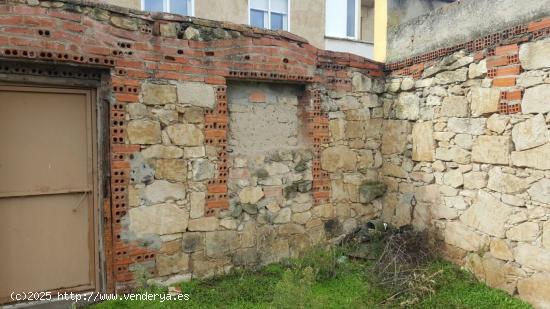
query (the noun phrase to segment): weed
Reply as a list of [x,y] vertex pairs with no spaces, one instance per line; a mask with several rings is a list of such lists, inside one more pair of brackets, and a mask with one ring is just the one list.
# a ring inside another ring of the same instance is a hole
[[302,269],[287,269],[283,274],[281,279],[276,285],[274,293],[273,300],[271,304],[273,308],[316,308],[315,304],[316,300],[312,292],[312,287],[315,283],[316,271],[311,267],[306,267]]

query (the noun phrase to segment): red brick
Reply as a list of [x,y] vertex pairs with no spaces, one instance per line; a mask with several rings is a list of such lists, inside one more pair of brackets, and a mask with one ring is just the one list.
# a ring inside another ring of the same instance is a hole
[[138,152],[140,149],[140,145],[122,144],[115,144],[111,146],[111,151],[114,153],[131,153]]
[[227,185],[225,184],[211,184],[213,185],[208,185],[207,190],[208,193],[226,193],[227,191]]
[[137,95],[122,93],[117,93],[115,96],[118,102],[138,102],[139,100],[139,96]]
[[84,52],[96,55],[108,56],[111,54],[111,50],[109,48],[98,46],[92,46],[85,48]]
[[512,66],[498,67],[496,70],[496,76],[512,76],[519,75],[521,71],[521,66],[519,65],[510,65]]
[[130,163],[126,161],[112,161],[111,164],[111,169],[129,169],[130,167]]
[[135,78],[139,78],[143,79],[145,78],[149,78],[150,76],[147,72],[139,70],[127,70],[127,76],[130,77]]
[[130,68],[143,69],[144,62],[140,60],[118,59],[120,60],[117,60],[117,66],[126,68]]
[[227,135],[227,131],[225,130],[220,130],[206,129],[205,132],[205,137],[208,138],[217,138],[226,137]]
[[534,32],[545,28],[549,28],[550,26],[550,17],[548,17],[541,20],[535,21],[528,24],[528,31],[530,32]]
[[38,32],[34,29],[26,27],[7,27],[2,30],[4,33],[17,34],[29,35],[33,35]]
[[260,91],[252,91],[249,96],[249,101],[252,103],[265,103],[266,101],[266,96],[264,92]]
[[516,100],[521,100],[522,98],[522,91],[520,90],[514,90],[512,91],[507,91],[502,93],[502,95],[503,99],[511,101]]
[[23,46],[26,48],[36,47],[40,47],[41,45],[41,41],[37,40],[24,38],[23,38],[14,37],[10,38],[10,44],[17,46]]
[[218,85],[224,85],[226,84],[226,80],[224,77],[220,76],[209,76],[205,78],[205,83],[209,84]]
[[0,45],[7,45],[9,41],[9,38],[4,36],[0,36]]
[[0,16],[0,24],[3,25],[15,25],[20,26],[20,25],[23,21],[23,17],[19,16]]
[[499,78],[495,78],[493,81],[493,87],[511,87],[516,85],[516,77],[501,77]]
[[219,208],[228,208],[229,206],[229,201],[226,199],[222,199],[218,200],[214,200],[206,201],[206,208],[210,209]]
[[63,29],[66,30],[74,32],[81,33],[85,31],[86,29],[87,28],[81,25],[82,24],[72,23],[67,22],[63,24]]
[[487,68],[491,68],[499,66],[504,66],[509,64],[509,61],[507,56],[492,56],[487,58]]
[[519,48],[517,44],[509,44],[511,45],[497,46],[495,50],[495,54],[496,56],[512,54],[516,54],[519,52]]

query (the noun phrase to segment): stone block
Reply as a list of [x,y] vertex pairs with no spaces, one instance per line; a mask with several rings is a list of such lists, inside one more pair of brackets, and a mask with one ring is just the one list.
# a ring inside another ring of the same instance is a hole
[[141,153],[145,159],[174,159],[181,158],[185,152],[181,148],[174,146],[157,145],[153,145],[141,151]]
[[534,222],[525,222],[520,224],[509,229],[506,233],[506,237],[511,240],[522,242],[530,242],[534,241],[538,237],[539,231],[539,225]]
[[449,244],[457,247],[467,251],[480,251],[487,247],[489,242],[488,237],[476,232],[472,230],[467,226],[456,221],[446,223],[444,234],[444,238],[445,242]]
[[362,138],[364,135],[364,125],[362,121],[348,121],[345,126],[345,137],[349,139],[358,138]]
[[434,82],[439,85],[444,85],[466,81],[468,77],[468,68],[461,68],[461,69],[450,71],[441,72],[435,76]]
[[478,63],[471,63],[469,66],[468,77],[471,79],[482,77],[487,73],[486,59],[482,60]]
[[471,161],[471,154],[469,151],[462,149],[458,147],[453,147],[445,148],[441,147],[436,149],[435,156],[436,160],[449,161],[454,162],[462,164],[469,164]]
[[388,163],[384,163],[382,167],[382,174],[386,176],[390,176],[400,178],[407,178],[407,174],[406,170],[404,170],[402,166],[399,166],[394,164]]
[[550,103],[547,101],[550,96],[550,84],[543,84],[545,85],[540,85],[526,89],[523,98],[521,105],[522,109],[522,113],[526,114],[533,113],[546,113],[550,112]]
[[188,225],[189,215],[187,211],[178,207],[173,204],[158,204],[152,206],[131,208],[129,211],[129,230],[136,235],[136,237],[140,238],[148,234],[164,235],[184,232]]
[[143,103],[147,105],[157,105],[174,104],[177,100],[176,87],[173,85],[162,84],[144,83],[142,86],[142,91]]
[[473,139],[471,135],[467,134],[457,134],[454,139],[455,144],[460,147],[464,149],[471,150],[473,146]]
[[376,79],[372,79],[365,75],[358,72],[354,72],[352,78],[352,92],[369,92],[380,93],[385,90],[385,86],[383,81]]
[[198,159],[192,161],[192,176],[194,181],[200,181],[209,180],[214,178],[216,173],[216,167],[214,163],[207,159]]
[[400,119],[409,120],[416,120],[419,118],[420,106],[420,98],[416,94],[412,93],[404,92],[406,93],[400,93],[394,107],[396,118]]
[[127,128],[127,133],[130,143],[135,144],[156,144],[161,142],[161,134],[160,123],[156,121],[148,120],[133,120],[128,123]]
[[512,261],[514,258],[513,253],[509,245],[506,240],[501,239],[497,238],[493,238],[490,243],[490,251],[491,255],[499,259],[508,261]]
[[205,205],[206,193],[204,192],[190,192],[190,218],[193,219],[199,218],[204,216],[205,210],[204,211]]
[[514,250],[514,254],[516,262],[525,267],[531,268],[535,270],[546,272],[550,272],[550,250],[545,249],[535,245],[527,244],[523,243],[519,243]]
[[490,170],[489,174],[489,178],[488,183],[486,187],[494,191],[509,194],[519,194],[525,192],[529,184],[529,181],[523,178],[520,178],[508,173],[503,173],[501,167],[495,167]]
[[111,24],[117,27],[125,30],[136,31],[138,30],[138,26],[136,20],[137,19],[127,17],[117,16],[111,16],[110,20]]
[[343,119],[331,119],[329,122],[329,130],[331,134],[331,138],[334,140],[341,140],[345,138],[346,126],[346,121]]
[[502,115],[496,114],[492,114],[487,120],[487,128],[490,130],[499,134],[502,134],[505,130],[507,126],[509,123],[509,117]]
[[158,276],[164,276],[168,275],[187,271],[189,267],[189,255],[180,252],[176,254],[170,255],[157,255],[156,261],[156,265]]
[[186,195],[186,191],[184,185],[180,183],[171,183],[165,180],[155,180],[152,184],[145,187],[144,192],[143,198],[151,204],[155,204],[164,202],[168,200],[180,200],[185,199]]
[[185,160],[179,159],[157,159],[154,164],[155,170],[155,179],[163,179],[173,181],[185,181],[187,177],[187,165]]
[[186,253],[191,253],[199,251],[204,250],[204,233],[196,232],[185,232],[187,233],[183,233],[182,240],[182,251]]
[[533,42],[525,43],[520,46],[519,56],[522,67],[526,70],[532,70],[539,69],[550,68],[550,59],[548,56],[550,53],[550,39],[546,39]]
[[532,200],[536,201],[540,203],[543,203],[543,205],[550,208],[550,179],[546,178],[544,178],[539,181],[533,184],[527,191]]
[[130,118],[131,119],[137,119],[145,117],[147,114],[147,106],[143,104],[136,103],[126,104],[127,111]]
[[179,24],[175,23],[162,23],[159,25],[159,29],[161,36],[165,37],[169,37],[173,38],[177,37],[178,32]]
[[177,91],[178,103],[183,104],[187,104],[200,107],[209,108],[214,108],[216,104],[216,94],[213,86],[207,84],[195,82],[183,82],[177,84]]
[[356,153],[347,147],[342,145],[331,147],[324,149],[321,155],[321,167],[325,170],[330,172],[334,172],[338,170],[345,171],[354,171],[356,167],[357,159]]
[[409,121],[392,120],[388,120],[383,122],[382,129],[382,143],[381,148],[382,154],[386,155],[393,154],[401,153],[406,150],[407,142],[408,135],[411,129]]
[[305,224],[310,220],[312,216],[311,212],[307,211],[306,212],[296,213],[292,214],[291,219],[291,221],[300,224]]
[[377,198],[381,196],[387,191],[387,187],[385,184],[381,183],[364,183],[366,184],[362,184],[359,188],[359,199],[360,203],[365,204],[369,203]]
[[204,136],[202,131],[196,126],[192,124],[174,124],[176,125],[168,126],[166,130],[170,139],[175,145],[186,146],[202,146],[204,142]]
[[449,96],[444,98],[441,105],[440,116],[451,117],[465,117],[469,116],[468,103],[465,96]]
[[202,218],[189,220],[188,229],[190,231],[214,231],[218,228],[219,224],[219,220],[215,217],[204,217]]
[[460,218],[463,223],[471,227],[493,236],[504,238],[506,227],[506,223],[514,211],[512,208],[504,204],[490,194],[479,190],[477,196],[472,206],[464,212]]
[[474,162],[495,164],[502,164],[507,165],[510,160],[511,142],[509,137],[505,136],[479,136],[475,142],[473,146],[472,153],[472,159]]
[[421,123],[416,123],[413,127],[412,133],[413,143],[413,148],[412,159],[416,161],[426,161],[433,162],[435,154],[435,144],[433,134],[433,127],[432,122],[423,122]]
[[493,113],[498,112],[498,107],[500,99],[500,90],[493,88],[472,87],[471,92],[471,112],[473,117],[478,117],[484,115]]
[[520,298],[530,303],[536,308],[545,309],[550,308],[550,273],[537,273],[528,278],[524,278],[519,280],[517,286],[518,293]]
[[452,117],[454,118],[449,118],[447,125],[449,131],[456,133],[462,133],[474,135],[481,135],[485,132],[485,127],[486,119],[482,118],[456,118]]
[[529,167],[542,170],[550,170],[550,160],[548,160],[548,154],[550,154],[550,143],[546,143],[545,145],[527,150],[522,151],[512,152],[511,159],[512,165],[522,167]]
[[464,188],[467,189],[480,189],[484,188],[487,184],[488,180],[488,176],[487,173],[483,172],[477,172],[473,171],[475,172],[471,172],[464,174]]
[[256,204],[264,195],[264,193],[261,187],[245,187],[240,191],[239,196],[241,203],[250,204]]
[[235,231],[217,231],[213,232],[207,232],[205,235],[205,252],[208,257],[216,258],[220,258],[225,256],[230,252],[235,250],[240,247],[239,238],[239,234]]
[[513,127],[512,132],[512,139],[514,143],[516,151],[520,151],[540,146],[546,143],[549,138],[548,131],[546,123],[545,118],[542,114],[539,114],[523,122],[517,124]]
[[457,188],[462,186],[464,181],[463,182],[463,177],[462,173],[459,169],[455,169],[447,172],[443,175],[443,183],[454,188]]

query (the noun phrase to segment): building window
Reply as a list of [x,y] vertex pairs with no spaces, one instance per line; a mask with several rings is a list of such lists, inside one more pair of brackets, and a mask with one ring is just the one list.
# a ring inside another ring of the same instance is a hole
[[360,0],[326,0],[326,29],[325,31],[326,35],[332,37],[357,39],[359,34],[358,28],[359,20],[359,8]]
[[251,26],[275,30],[289,30],[289,0],[249,0],[249,22]]
[[141,0],[141,4],[142,10],[146,11],[159,12],[166,12],[170,13],[190,16],[194,16],[194,0]]

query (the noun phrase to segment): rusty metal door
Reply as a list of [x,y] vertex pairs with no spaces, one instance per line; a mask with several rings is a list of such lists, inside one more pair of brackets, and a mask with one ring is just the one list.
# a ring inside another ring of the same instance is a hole
[[93,107],[94,94],[93,90],[0,85],[0,303],[10,302],[10,293],[15,292],[62,291],[81,291],[95,289],[97,280],[95,223],[96,206],[95,160],[95,113]]

